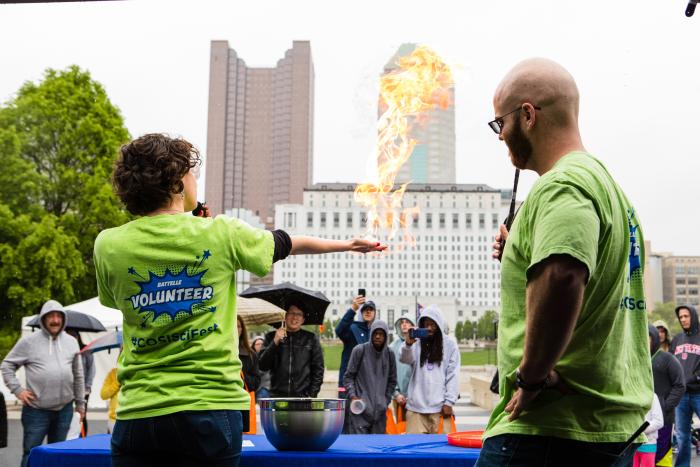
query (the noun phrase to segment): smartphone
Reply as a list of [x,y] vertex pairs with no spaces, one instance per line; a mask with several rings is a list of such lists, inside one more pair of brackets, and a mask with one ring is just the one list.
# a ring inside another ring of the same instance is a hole
[[409,337],[412,339],[416,339],[427,338],[429,335],[429,330],[426,328],[412,328],[410,329],[409,330]]
[[358,295],[364,297],[366,297],[366,290],[363,288],[359,288],[358,291]]

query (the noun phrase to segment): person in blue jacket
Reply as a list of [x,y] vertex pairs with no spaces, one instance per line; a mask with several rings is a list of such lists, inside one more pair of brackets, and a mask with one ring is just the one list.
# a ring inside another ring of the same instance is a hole
[[[372,301],[368,301],[363,295],[358,295],[353,300],[352,304],[335,328],[336,336],[342,341],[344,346],[341,357],[341,362],[339,372],[339,398],[345,398],[345,389],[343,386],[344,376],[353,348],[359,344],[368,343],[370,336],[369,329],[376,316],[376,304]],[[362,321],[356,321],[355,318],[358,310],[362,317]]]

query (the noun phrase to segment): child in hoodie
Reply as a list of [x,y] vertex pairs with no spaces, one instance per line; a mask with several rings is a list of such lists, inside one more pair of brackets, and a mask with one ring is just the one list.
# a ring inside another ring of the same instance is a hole
[[352,351],[349,362],[344,375],[344,384],[349,401],[362,400],[365,406],[364,411],[358,414],[349,412],[348,434],[386,434],[386,410],[391,400],[397,384],[395,357],[387,345],[388,327],[384,321],[378,320],[372,323],[370,330],[370,341],[355,347]]
[[[408,387],[407,414],[407,434],[433,434],[438,433],[441,418],[453,417],[453,407],[459,397],[459,381],[460,355],[457,343],[444,334],[445,325],[441,310],[433,304],[424,309],[419,318],[418,326],[429,330],[429,338],[415,340],[408,335],[401,348],[401,362],[412,365],[413,371]],[[444,423],[443,433],[451,432],[451,423]]]
[[639,447],[635,453],[633,463],[633,467],[654,467],[656,463],[655,461],[656,451],[656,443],[658,430],[663,426],[663,414],[658,397],[654,393],[651,411],[650,410],[644,419],[650,423],[644,432],[648,441]]
[[397,339],[391,343],[390,348],[394,354],[396,359],[397,375],[397,387],[393,397],[397,416],[400,409],[405,411],[405,406],[407,399],[408,387],[412,373],[412,366],[404,363],[400,362],[401,347],[408,334],[409,330],[415,327],[414,323],[408,316],[404,316],[396,320],[395,327]]

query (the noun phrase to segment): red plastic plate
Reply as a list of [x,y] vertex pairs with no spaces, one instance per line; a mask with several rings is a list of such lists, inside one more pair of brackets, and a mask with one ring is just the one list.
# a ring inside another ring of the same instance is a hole
[[483,429],[478,431],[467,431],[451,433],[447,435],[448,444],[460,447],[473,448],[482,448],[482,441]]

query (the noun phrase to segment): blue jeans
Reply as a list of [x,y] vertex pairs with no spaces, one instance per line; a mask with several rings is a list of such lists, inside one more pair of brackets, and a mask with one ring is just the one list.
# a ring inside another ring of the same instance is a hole
[[682,467],[687,467],[690,465],[691,453],[691,421],[693,412],[700,416],[700,393],[685,393],[681,399],[675,410],[676,435],[678,443],[678,451],[676,460],[673,466]]
[[184,411],[168,415],[129,420],[117,420],[111,440],[112,467],[170,466],[200,466],[237,467],[239,462],[242,442],[242,415],[240,411],[224,410],[212,410],[208,411]]
[[25,406],[22,409],[21,420],[23,428],[23,454],[21,462],[21,467],[26,467],[28,463],[29,454],[32,448],[40,446],[46,436],[49,443],[65,441],[71,422],[73,414],[73,402],[66,404],[61,410],[51,410],[41,409]]
[[508,466],[513,467],[548,467],[573,465],[609,467],[619,467],[631,465],[634,454],[639,444],[635,443],[622,453],[625,443],[594,443],[544,436],[509,434],[505,434],[488,438],[484,442],[476,467]]

